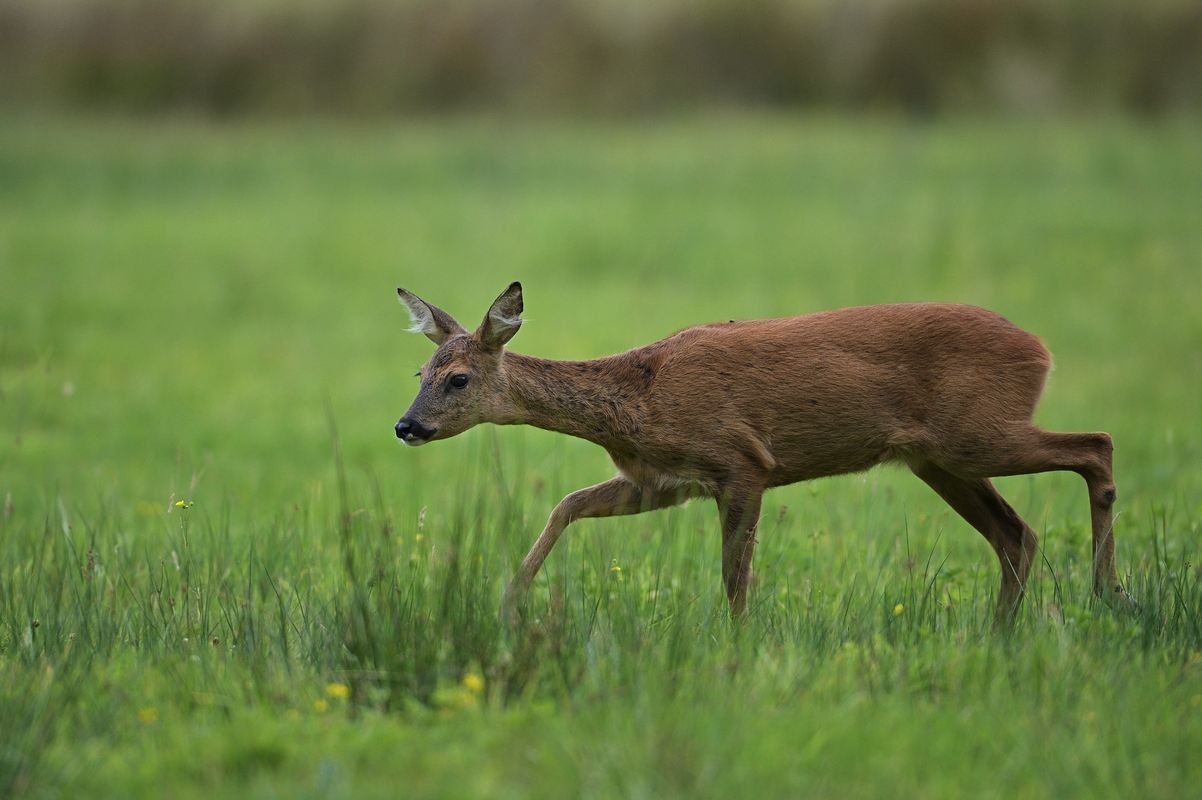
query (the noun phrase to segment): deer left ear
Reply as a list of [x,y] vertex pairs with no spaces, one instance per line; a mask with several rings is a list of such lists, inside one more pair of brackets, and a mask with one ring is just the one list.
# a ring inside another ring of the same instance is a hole
[[518,331],[522,323],[521,314],[524,308],[521,283],[515,281],[495,300],[476,332],[476,336],[488,350],[500,350]]
[[462,326],[443,310],[424,301],[407,290],[397,287],[399,301],[408,309],[412,322],[409,332],[421,332],[435,343],[441,345],[443,341],[455,335],[467,333]]

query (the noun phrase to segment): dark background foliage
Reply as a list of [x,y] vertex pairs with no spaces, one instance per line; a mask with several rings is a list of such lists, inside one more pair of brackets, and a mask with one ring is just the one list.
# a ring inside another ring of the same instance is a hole
[[688,110],[703,105],[898,109],[921,114],[954,110],[1038,113],[1118,110],[1154,114],[1202,109],[1202,4],[1188,0],[1125,2],[1074,0],[668,0],[647,4],[628,0],[402,0],[208,2],[204,0],[0,0],[0,95],[10,103],[81,106],[156,111],[185,109],[224,114],[304,112],[376,114],[474,109],[606,114]]

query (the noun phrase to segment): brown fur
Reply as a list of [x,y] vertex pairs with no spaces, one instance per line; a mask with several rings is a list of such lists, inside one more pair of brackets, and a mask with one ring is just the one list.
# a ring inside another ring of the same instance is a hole
[[[924,303],[850,308],[795,317],[702,325],[625,353],[589,361],[548,361],[505,351],[503,345],[520,327],[521,287],[515,283],[500,296],[478,330],[470,335],[446,314],[400,289],[402,299],[439,349],[422,370],[422,391],[397,428],[409,420],[442,439],[480,423],[527,424],[584,438],[607,449],[620,476],[564,497],[510,585],[506,606],[519,601],[564,528],[575,519],[636,513],[707,495],[717,500],[722,524],[723,579],[733,615],[744,614],[761,499],[766,489],[809,479],[864,470],[884,461],[904,462],[991,543],[1002,565],[998,619],[1009,620],[1017,609],[1037,547],[1036,535],[993,488],[990,477],[1058,470],[1076,471],[1087,481],[1091,503],[1095,591],[1105,596],[1122,596],[1113,558],[1111,440],[1106,433],[1059,434],[1042,431],[1030,422],[1052,360],[1040,340],[990,311],[963,305]],[[457,391],[446,384],[452,375],[469,375],[469,385]]]

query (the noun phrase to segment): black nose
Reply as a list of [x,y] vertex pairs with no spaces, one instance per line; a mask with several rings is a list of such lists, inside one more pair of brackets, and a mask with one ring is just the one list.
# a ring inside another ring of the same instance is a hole
[[428,441],[437,434],[437,428],[428,428],[419,421],[408,417],[402,417],[396,425],[395,429],[397,438],[408,444],[419,444]]

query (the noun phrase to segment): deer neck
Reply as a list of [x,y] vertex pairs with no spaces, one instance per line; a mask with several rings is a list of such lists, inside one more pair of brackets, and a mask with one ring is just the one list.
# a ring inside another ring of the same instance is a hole
[[504,357],[504,367],[508,381],[510,413],[501,424],[525,424],[582,438],[608,448],[621,445],[638,432],[641,413],[640,391],[642,386],[637,377],[633,382],[631,373],[639,371],[616,357],[586,361],[556,361],[536,358],[507,352]]

